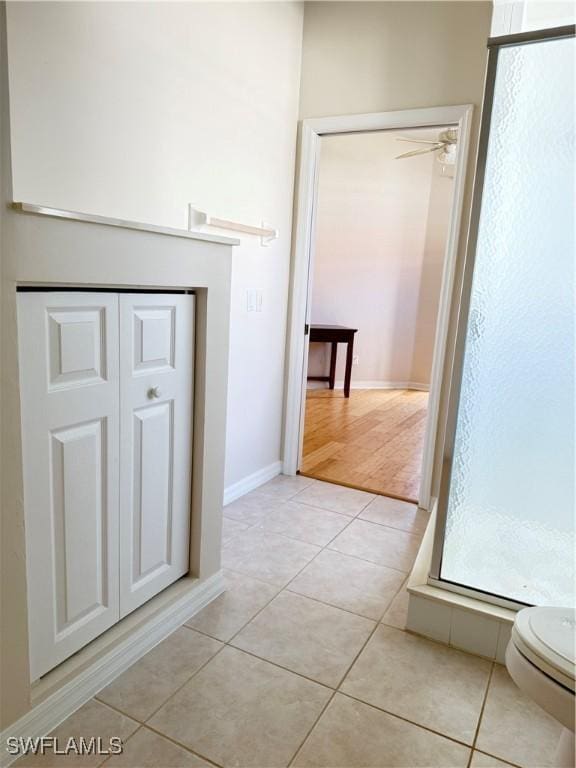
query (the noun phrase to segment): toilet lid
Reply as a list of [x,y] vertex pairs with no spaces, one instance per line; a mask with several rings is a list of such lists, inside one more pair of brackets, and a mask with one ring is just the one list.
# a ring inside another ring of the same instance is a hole
[[512,632],[512,638],[519,651],[542,671],[573,691],[575,687],[576,625],[575,608],[534,607],[523,609],[517,614]]

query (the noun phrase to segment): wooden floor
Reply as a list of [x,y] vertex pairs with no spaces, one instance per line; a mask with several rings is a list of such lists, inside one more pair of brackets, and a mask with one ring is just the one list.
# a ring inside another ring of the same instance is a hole
[[307,391],[303,460],[300,473],[311,477],[417,502],[427,410],[428,393],[411,390],[352,390],[349,399],[344,398],[341,390],[320,389]]

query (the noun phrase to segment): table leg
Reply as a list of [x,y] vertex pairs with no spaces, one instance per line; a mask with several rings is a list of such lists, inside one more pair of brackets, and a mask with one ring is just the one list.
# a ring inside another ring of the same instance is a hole
[[353,347],[354,339],[353,336],[347,344],[346,366],[345,369],[344,392],[345,398],[349,398],[350,394],[351,371],[352,367],[353,359]]
[[333,390],[335,385],[335,377],[337,357],[337,342],[331,342],[330,372],[329,375],[329,389]]

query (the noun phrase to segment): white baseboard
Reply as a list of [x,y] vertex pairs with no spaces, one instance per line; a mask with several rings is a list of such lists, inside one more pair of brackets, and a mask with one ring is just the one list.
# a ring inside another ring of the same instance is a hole
[[[409,381],[386,381],[382,380],[356,381],[351,381],[351,389],[409,389],[421,391],[429,391],[429,385],[424,383]],[[316,383],[319,386],[312,386],[315,382],[308,382],[307,389],[325,389],[327,385],[321,382]],[[343,389],[344,384],[343,380],[335,380],[335,389]]]
[[230,503],[274,478],[282,472],[282,462],[278,461],[261,469],[256,472],[229,486],[224,491],[224,506]]
[[118,676],[224,591],[223,573],[219,571],[153,617],[116,646],[99,658],[52,694],[34,706],[31,710],[0,734],[0,765],[7,767],[20,756],[6,753],[6,740],[10,737],[42,737],[49,733]]

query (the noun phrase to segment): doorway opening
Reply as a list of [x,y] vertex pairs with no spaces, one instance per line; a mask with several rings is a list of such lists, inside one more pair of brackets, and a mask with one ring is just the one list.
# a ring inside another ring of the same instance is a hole
[[460,215],[471,107],[465,106],[304,121],[292,306],[289,385],[286,412],[285,473],[294,473],[420,504],[423,509],[429,509],[432,457],[439,411],[439,394]]

